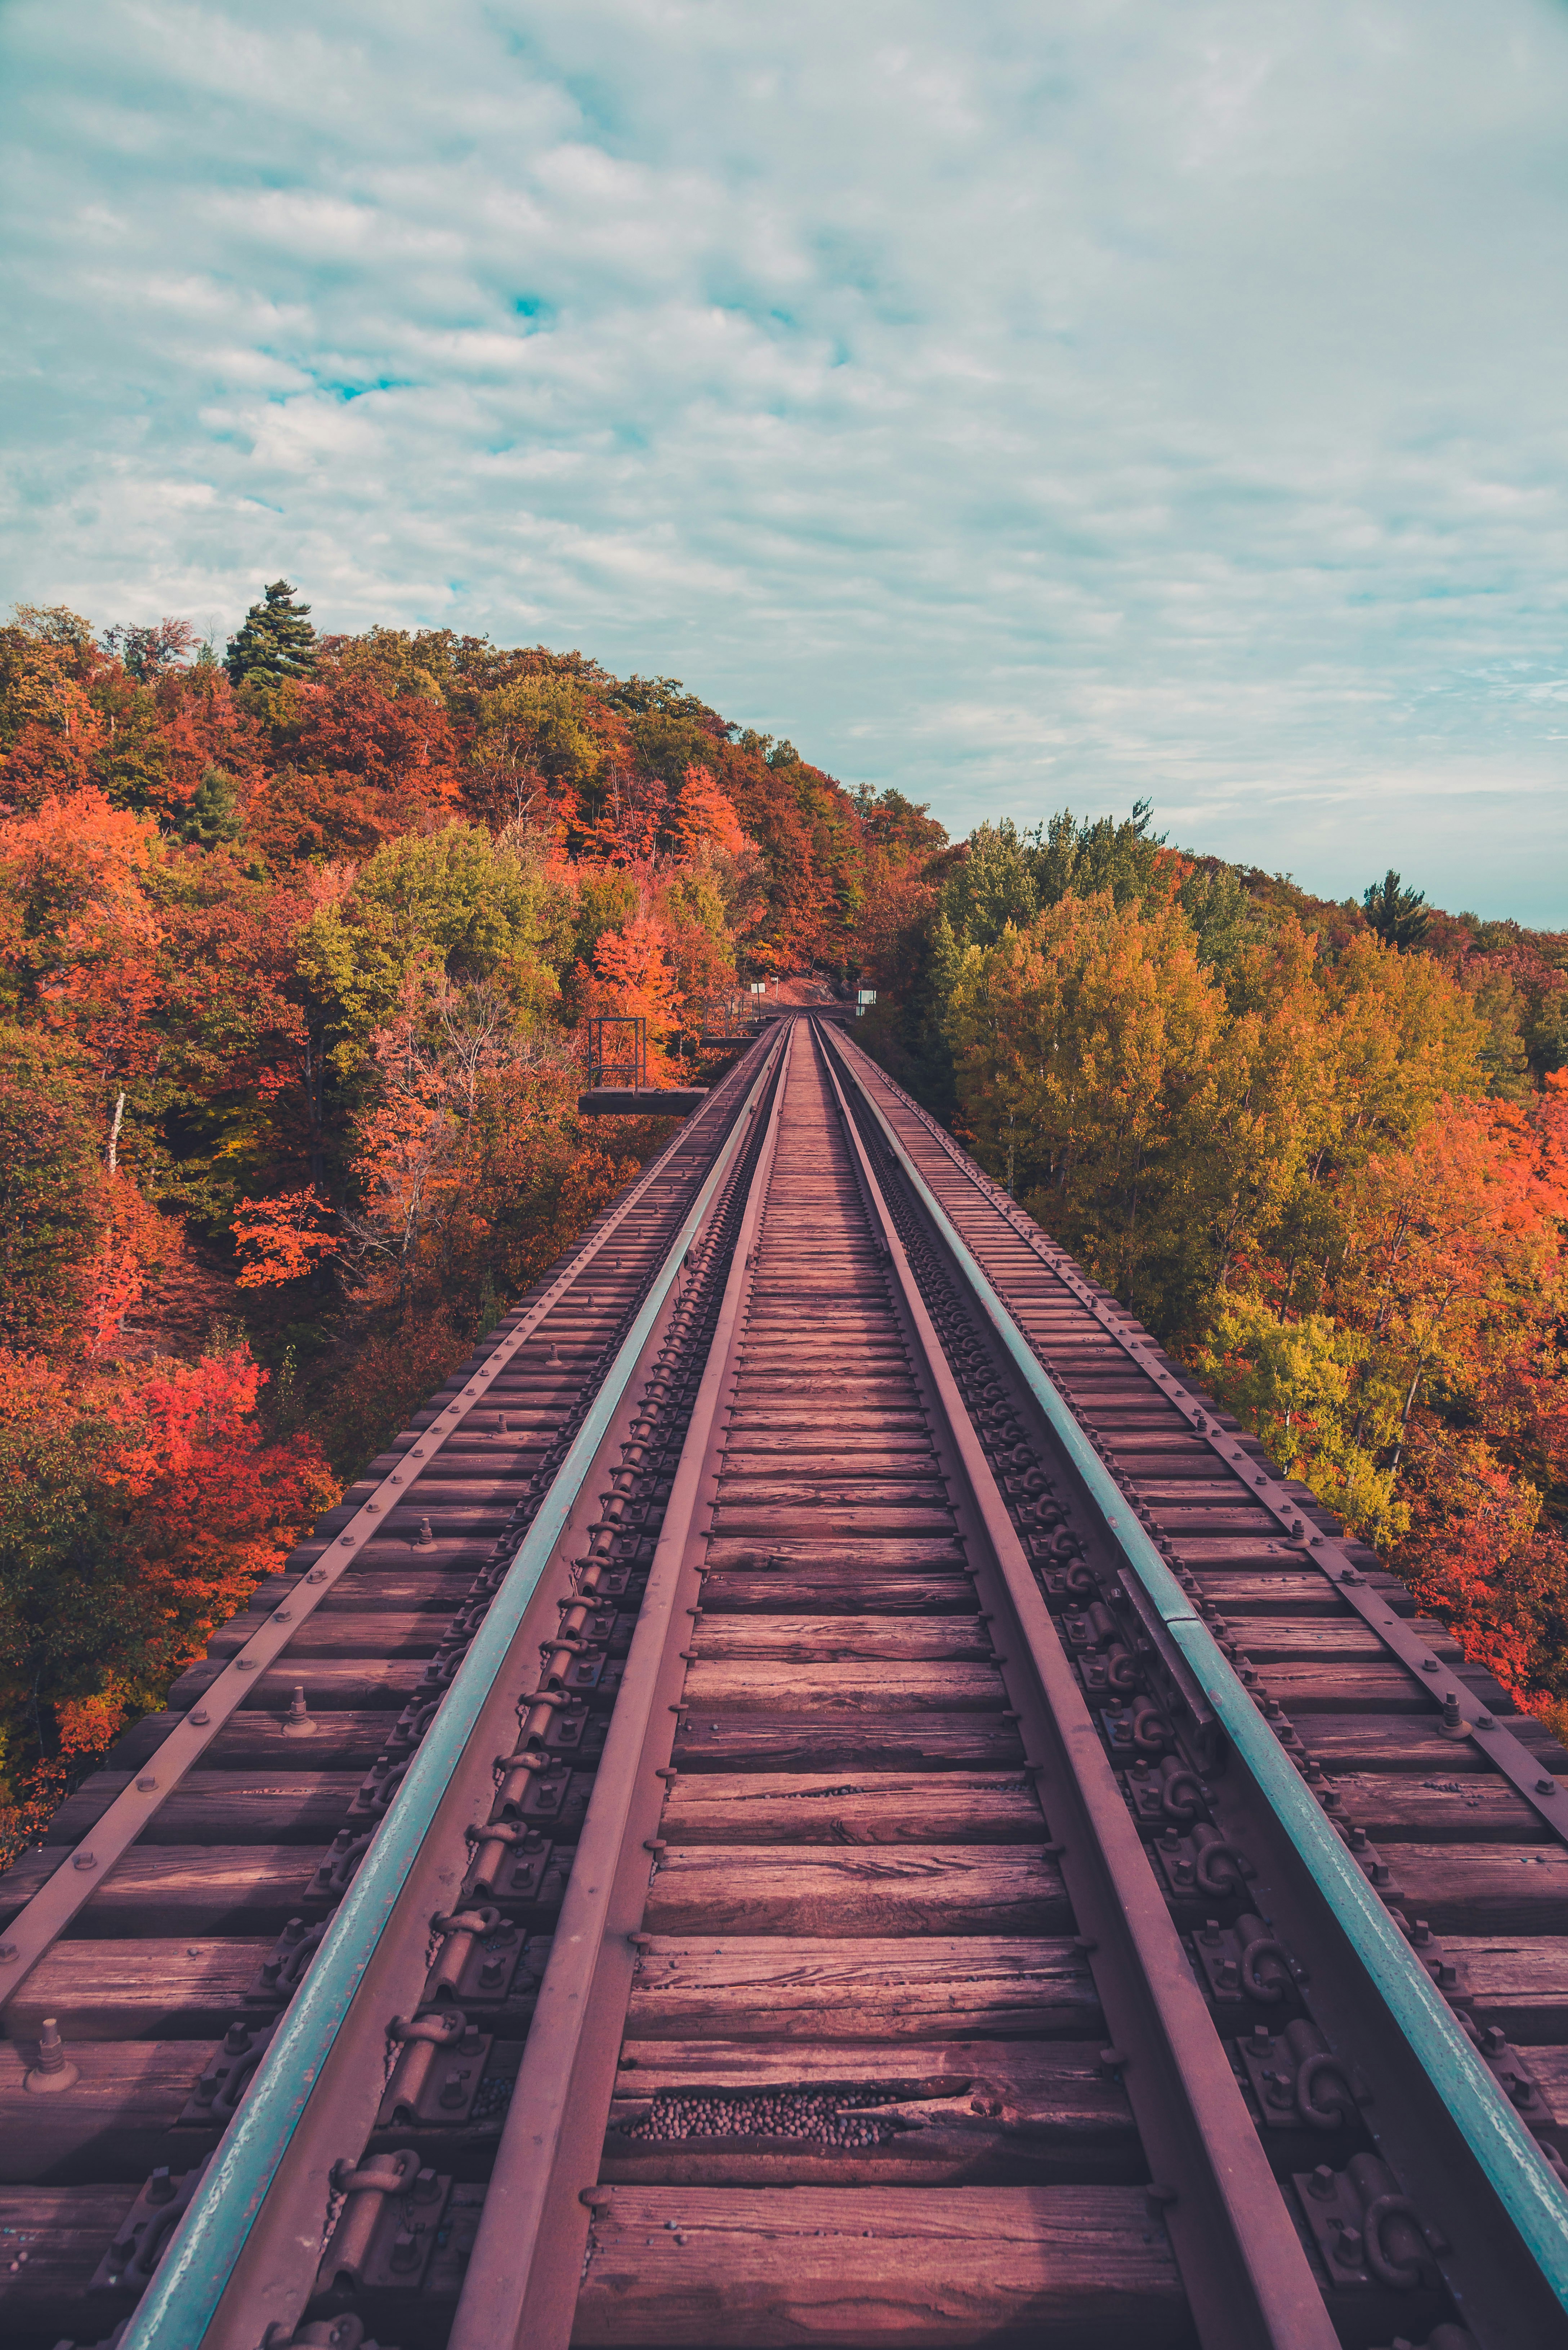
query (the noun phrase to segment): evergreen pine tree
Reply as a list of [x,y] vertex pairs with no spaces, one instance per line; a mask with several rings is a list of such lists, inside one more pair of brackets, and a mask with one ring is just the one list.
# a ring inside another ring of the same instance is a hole
[[1423,893],[1402,889],[1400,874],[1389,868],[1382,884],[1369,884],[1364,894],[1363,902],[1370,926],[1386,943],[1401,952],[1417,950],[1425,940],[1429,921]]
[[238,782],[228,771],[212,765],[203,774],[182,826],[182,837],[206,849],[238,840],[244,830]]
[[239,632],[228,640],[226,667],[232,682],[237,687],[253,676],[274,683],[308,674],[314,663],[317,639],[308,617],[311,607],[294,603],[295,588],[286,579],[279,579],[264,588],[264,601],[252,606]]

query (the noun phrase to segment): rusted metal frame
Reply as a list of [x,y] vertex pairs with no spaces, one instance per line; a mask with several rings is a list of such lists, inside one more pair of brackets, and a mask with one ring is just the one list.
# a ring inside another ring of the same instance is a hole
[[[515,1728],[518,1692],[506,1667],[529,1655],[557,1610],[546,1568],[582,1541],[600,1513],[599,1473],[613,1467],[643,1408],[631,1399],[677,1308],[677,1284],[684,1253],[712,1213],[716,1194],[746,1140],[750,1119],[743,1107],[680,1223],[639,1315],[474,1640],[243,2103],[133,2317],[123,2350],[201,2343],[205,2350],[254,2350],[269,2323],[293,2325],[313,2286],[337,2159],[365,2142],[383,2095],[387,2028],[393,2012],[413,2012],[427,1977],[431,1914],[450,1914],[468,1866],[465,1828],[482,1824],[494,1802],[494,1757]],[[757,1108],[771,1076],[770,1052],[750,1089],[749,1108]]]
[[1557,2179],[1399,1931],[1397,1921],[1345,1850],[1273,1733],[1130,1508],[1061,1394],[1047,1375],[869,1090],[857,1088],[909,1191],[919,1203],[1005,1350],[1032,1392],[1081,1488],[1185,1655],[1277,1830],[1293,1850],[1293,1865],[1332,1921],[1345,1951],[1424,2076],[1439,2113],[1450,2116],[1466,2154],[1518,2237],[1521,2254],[1536,2270],[1542,2291],[1555,2303],[1552,2340],[1561,2333],[1561,2312],[1568,2312],[1568,2228]]
[[[1115,1304],[1099,1296],[1072,1261],[1001,1189],[966,1161],[950,1137],[862,1053],[879,1084],[916,1117],[956,1169],[997,1213],[1007,1228],[1069,1292],[1136,1367],[1186,1419],[1190,1430],[1244,1486],[1248,1499],[1266,1510],[1305,1564],[1317,1570],[1443,1714],[1445,1731],[1472,1740],[1479,1752],[1507,1779],[1551,1834],[1568,1846],[1568,1791],[1432,1650],[1388,1606],[1382,1595],[1367,1588],[1345,1540],[1315,1528],[1309,1536],[1303,1507],[1271,1469],[1261,1469],[1241,1442],[1219,1427],[1213,1401],[1195,1395],[1166,1363],[1157,1341],[1146,1332],[1128,1332]],[[1050,1351],[1024,1330],[1002,1281],[981,1261],[981,1269],[1032,1349],[1047,1362]]]
[[722,1464],[723,1401],[735,1384],[734,1358],[753,1282],[753,1252],[776,1154],[794,1038],[793,1022],[784,1042],[783,1063],[731,1257],[717,1325],[672,1488],[619,1692],[497,2155],[448,2350],[495,2350],[526,2342],[530,2350],[565,2350],[570,2336],[589,2218],[581,2198],[597,2178],[636,1960],[633,1937],[642,1924],[651,1870],[646,1845],[659,1824],[685,1669],[680,1627],[699,1592],[701,1555],[707,1537],[697,1523],[712,1508]]
[[[1052,1758],[1033,1769],[1054,1843],[1047,1846],[1064,1877],[1113,2040],[1113,2054],[1155,2175],[1151,2214],[1168,2229],[1203,2350],[1268,2345],[1278,2350],[1337,2350],[1337,2336],[1134,1825],[924,1301],[832,1061],[827,1071],[889,1264],[895,1292],[971,1513],[975,1546],[991,1556],[978,1565],[977,1590],[994,1574],[993,1598],[1016,1635],[1000,1669],[1033,1753]],[[1012,1662],[1015,1647],[1029,1658],[1028,1672]]]
[[[392,1489],[415,1483],[517,1354],[658,1180],[669,1176],[663,1162],[676,1148],[677,1138],[649,1168],[610,1217],[512,1330],[497,1340],[456,1399],[443,1408],[435,1425],[420,1432],[398,1468],[391,1469],[269,1618],[235,1654],[82,1839],[63,1855],[57,1868],[11,1922],[0,1942],[0,2005],[10,1998],[222,1731],[254,1687],[255,1675],[274,1664],[352,1565],[365,1544],[378,1535]],[[403,1464],[415,1461],[421,1469],[410,1477]]]

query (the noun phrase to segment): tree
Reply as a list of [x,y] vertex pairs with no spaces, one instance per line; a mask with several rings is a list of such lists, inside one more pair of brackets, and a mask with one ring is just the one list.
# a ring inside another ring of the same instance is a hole
[[[1007,924],[994,946],[966,949],[947,1019],[963,1111],[981,1157],[1046,1224],[1157,1327],[1180,1323],[1217,1274],[1215,1238],[1230,1227],[1225,1204],[1243,1166],[1258,1153],[1257,1118],[1244,1115],[1245,1057],[1228,1048],[1226,999],[1199,962],[1192,931],[1179,909],[1168,904],[1118,909],[1107,892],[1084,900],[1068,894],[1021,931]],[[1217,1136],[1235,1127],[1234,1142],[1217,1149]]]
[[316,660],[317,636],[308,618],[311,607],[294,603],[296,590],[288,580],[281,578],[265,588],[263,602],[252,605],[238,633],[228,640],[226,669],[235,687],[255,678],[271,684],[310,675]]
[[1381,884],[1369,884],[1364,893],[1363,901],[1371,929],[1390,947],[1400,952],[1412,952],[1423,945],[1431,918],[1425,907],[1424,894],[1401,888],[1401,876],[1390,868]]
[[241,838],[245,826],[239,804],[239,785],[236,778],[221,767],[213,765],[204,770],[181,828],[182,837],[206,850]]
[[129,674],[140,683],[151,683],[166,671],[182,664],[197,643],[194,629],[182,619],[167,617],[151,625],[117,624],[105,632],[102,641],[105,651],[119,660]]

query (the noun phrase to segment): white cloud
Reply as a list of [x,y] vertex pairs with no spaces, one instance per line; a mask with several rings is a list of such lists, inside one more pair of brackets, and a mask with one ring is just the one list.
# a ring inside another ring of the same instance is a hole
[[1276,0],[1053,0],[959,12],[922,0],[761,11],[735,0],[323,0],[309,19],[260,19],[236,1],[14,0],[0,17],[9,394],[0,458],[11,592],[116,618],[237,616],[279,569],[302,582],[327,626],[429,622],[587,648],[617,669],[675,672],[732,715],[785,733],[837,772],[929,794],[950,824],[1148,797],[1177,835],[1346,891],[1392,860],[1438,896],[1568,924],[1564,458],[1567,23],[1542,0],[1336,0],[1305,12]]

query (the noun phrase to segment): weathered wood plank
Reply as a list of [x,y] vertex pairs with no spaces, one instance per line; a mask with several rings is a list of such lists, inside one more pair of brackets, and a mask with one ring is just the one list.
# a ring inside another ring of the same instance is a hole
[[839,1774],[699,1774],[676,1780],[664,1807],[659,1833],[671,1844],[895,1844],[933,1842],[1030,1843],[1045,1841],[1047,1830],[1031,1782],[1019,1774],[953,1773],[869,1773],[857,1782],[847,1782]]
[[221,2034],[239,2011],[259,1967],[272,1952],[275,1937],[244,1939],[201,1938],[69,1940],[57,1943],[30,1972],[5,2007],[5,2029],[14,2041],[36,2038],[45,2016],[56,2016],[65,2038],[152,2040],[171,2037],[211,2038]]
[[[133,2296],[112,2290],[88,2295],[86,2288],[135,2198],[136,2187],[123,2184],[61,2187],[6,2187],[0,2189],[0,2243],[13,2248],[0,2268],[0,2331],[10,2343],[21,2343],[36,2329],[45,2344],[64,2332],[85,2343],[96,2343],[131,2312]],[[10,2262],[17,2262],[17,2273],[9,2273]]]
[[792,1474],[774,1468],[770,1473],[742,1477],[726,1471],[720,1485],[718,1507],[724,1512],[779,1504],[791,1508],[836,1509],[844,1505],[934,1511],[950,1507],[945,1481],[933,1471],[926,1476],[912,1471],[887,1475],[838,1471],[826,1472],[812,1456],[804,1456]]
[[1242,1505],[1254,1510],[1258,1505],[1239,1479],[1220,1474],[1205,1475],[1196,1471],[1185,1476],[1172,1476],[1166,1472],[1142,1475],[1119,1454],[1115,1463],[1124,1482],[1139,1499],[1158,1510],[1163,1518],[1167,1504],[1185,1510],[1233,1509]]
[[731,1617],[711,1610],[706,1593],[703,1616],[693,1627],[693,1643],[704,1665],[719,1660],[785,1659],[809,1664],[873,1660],[893,1662],[993,1659],[992,1642],[979,1616],[805,1615],[750,1614]]
[[698,1711],[683,1717],[675,1737],[674,1761],[682,1770],[853,1771],[907,1768],[1008,1769],[1025,1759],[1015,1724],[999,1715],[976,1713],[886,1714],[841,1712],[836,1719],[803,1712],[751,1714],[738,1711],[724,1713]]
[[[213,2039],[145,2042],[130,2040],[85,2042],[62,2025],[79,2078],[66,2090],[42,2097],[25,2089],[25,2074],[36,2053],[36,2037],[0,2043],[0,2182],[9,2185],[30,2181],[44,2186],[127,2179],[133,2194],[153,2168],[172,2158],[167,2136],[221,2043]],[[220,2132],[216,2126],[181,2136],[180,2147],[190,2147],[192,2160],[209,2151]],[[175,2148],[175,2168],[182,2167],[186,2157]]]
[[1409,1773],[1337,1773],[1334,1782],[1346,1815],[1366,1830],[1375,1841],[1508,1842],[1537,1846],[1548,1840],[1538,1814],[1505,1780],[1490,1773],[1473,1772],[1468,1774],[1418,1777]]
[[1568,1936],[1488,1934],[1445,1937],[1449,1953],[1464,1960],[1479,2022],[1501,2025],[1509,2038],[1522,2045],[1568,2039]]
[[1164,2227],[1150,2224],[1147,2199],[1136,2189],[1043,2187],[857,2192],[850,2201],[830,2189],[765,2190],[617,2187],[594,2214],[572,2337],[578,2350],[630,2350],[630,2345],[721,2345],[742,2340],[758,2350],[817,2339],[842,2350],[880,2350],[889,2335],[927,2345],[1030,2344],[1052,2334],[1079,2350],[1173,2350],[1190,2340],[1187,2307]]
[[773,1846],[672,1847],[660,1856],[649,1893],[644,1926],[651,1933],[856,1937],[1052,1934],[1071,1931],[1073,1918],[1058,1870],[1039,1848],[924,1845],[860,1846],[823,1855],[815,1847],[782,1853]]
[[[259,1673],[243,1702],[243,1711],[286,1712],[295,1686],[304,1681],[313,1708],[317,1704],[334,1710],[373,1710],[400,1712],[420,1684],[424,1666],[416,1659],[379,1659],[372,1654],[358,1658],[314,1657],[291,1664],[286,1654],[279,1663]],[[182,1711],[194,1705],[225,1668],[223,1659],[208,1659],[190,1668],[169,1692],[172,1705]]]
[[732,1498],[722,1492],[715,1506],[715,1532],[719,1536],[737,1540],[749,1535],[793,1544],[804,1539],[892,1537],[905,1544],[916,1539],[939,1540],[952,1528],[952,1508],[915,1502],[908,1503],[857,1502],[847,1498],[831,1503],[819,1500],[805,1503],[797,1496]]
[[[623,2048],[600,2175],[603,2179],[753,2184],[941,2183],[1011,2176],[1084,2180],[1143,2177],[1143,2158],[1124,2089],[1108,2078],[1093,2044],[1047,2042],[815,2045],[784,2042],[628,2042]],[[826,2096],[851,2111],[866,2101],[899,2129],[897,2137],[871,2149],[826,2151],[809,2140],[717,2129],[715,2116],[697,2123],[690,2138],[626,2136],[655,2110],[655,2100],[710,2101],[783,2093]]]
[[882,1402],[898,1410],[918,1408],[917,1390],[906,1359],[894,1364],[845,1366],[826,1364],[793,1368],[744,1360],[737,1369],[735,1407],[754,1412],[765,1410],[771,1403],[795,1401],[814,1410],[829,1402],[864,1409]]
[[[334,1709],[311,1700],[311,1712],[317,1733],[309,1740],[284,1736],[286,1705],[273,1713],[241,1710],[225,1724],[206,1752],[207,1762],[215,1769],[264,1768],[270,1773],[318,1771],[325,1767],[356,1772],[362,1776],[383,1749],[393,1721],[386,1711]],[[182,1718],[178,1711],[166,1711],[146,1717],[118,1740],[111,1757],[116,1766],[133,1771],[142,1767]]]
[[937,1471],[930,1450],[851,1451],[834,1442],[830,1425],[826,1425],[819,1440],[813,1442],[797,1438],[771,1455],[731,1450],[724,1458],[724,1491],[744,1497],[765,1486],[784,1487],[790,1497],[796,1496],[807,1481],[831,1482],[831,1490],[849,1489],[850,1499],[870,1494],[913,1492],[945,1496],[945,1483]]
[[955,1568],[947,1574],[918,1575],[825,1567],[802,1570],[792,1563],[789,1567],[756,1571],[722,1570],[708,1573],[702,1587],[704,1615],[713,1617],[743,1614],[857,1614],[868,1609],[885,1610],[888,1615],[971,1615],[975,1605],[972,1581]]
[[1339,1620],[1253,1615],[1243,1619],[1231,1618],[1221,1635],[1234,1642],[1255,1665],[1271,1667],[1279,1660],[1319,1661],[1336,1670],[1342,1661],[1374,1662],[1386,1658],[1388,1652],[1371,1628],[1347,1615]]
[[1284,1617],[1324,1616],[1338,1618],[1345,1615],[1345,1605],[1324,1575],[1310,1569],[1292,1569],[1282,1564],[1274,1572],[1209,1571],[1200,1577],[1203,1593],[1229,1616],[1240,1617],[1243,1627],[1238,1636],[1246,1644],[1252,1637],[1254,1619]]
[[[193,1847],[137,1845],[116,1862],[77,1916],[75,1932],[83,1939],[174,1930],[212,1936],[231,1932],[279,1932],[289,1917],[308,1909],[318,1915],[325,1901],[308,1898],[310,1883],[322,1850],[305,1846],[266,1845]],[[26,1856],[0,1877],[0,1922],[7,1923],[62,1863],[60,1847]]]
[[753,1335],[742,1340],[736,1358],[742,1368],[762,1374],[770,1387],[794,1373],[800,1375],[817,1366],[842,1377],[845,1373],[895,1378],[901,1370],[909,1378],[909,1356],[902,1338],[890,1327],[883,1334],[860,1334],[840,1351],[836,1361],[828,1360],[822,1337],[805,1332],[794,1338]]
[[1446,1741],[1437,1730],[1438,1716],[1337,1714],[1326,1711],[1302,1718],[1301,1731],[1304,1747],[1335,1779],[1355,1771],[1443,1776],[1491,1773],[1473,1742]]
[[905,2043],[942,2038],[1079,2038],[1103,2029],[1096,1996],[1083,1955],[1064,1939],[930,1938],[919,1940],[655,1937],[638,1960],[628,2016],[629,2038]]
[[1391,1848],[1388,1858],[1408,1914],[1425,1917],[1438,1935],[1478,1933],[1560,1935],[1568,1931],[1568,1850],[1558,1845],[1538,1847],[1424,1846],[1411,1843]]
[[[1435,1721],[1438,1714],[1431,1690],[1421,1685],[1420,1677],[1392,1662],[1386,1665],[1353,1659],[1331,1664],[1304,1660],[1283,1660],[1259,1667],[1269,1694],[1274,1695],[1291,1716],[1327,1711],[1341,1713],[1359,1711],[1426,1714]],[[1303,1737],[1311,1747],[1312,1731],[1303,1724]]]
[[808,1670],[788,1665],[723,1659],[711,1661],[700,1656],[688,1669],[681,1703],[694,1710],[778,1711],[806,1700],[819,1712],[950,1712],[991,1711],[1005,1703],[1005,1691],[994,1665],[973,1663],[904,1663],[815,1662]]
[[1171,1537],[1173,1555],[1181,1565],[1195,1572],[1226,1573],[1266,1568],[1274,1565],[1302,1568],[1305,1555],[1302,1543],[1287,1541],[1275,1531],[1251,1536],[1184,1534]]
[[725,1454],[727,1467],[746,1474],[748,1462],[759,1464],[753,1473],[768,1474],[782,1458],[791,1461],[804,1453],[826,1452],[858,1468],[867,1462],[888,1461],[891,1474],[915,1461],[934,1461],[933,1442],[923,1415],[878,1415],[864,1428],[846,1427],[839,1413],[796,1417],[794,1424],[781,1426],[774,1414],[765,1424],[730,1424]]
[[[323,1847],[345,1824],[348,1808],[363,1782],[358,1772],[290,1773],[257,1777],[222,1770],[192,1770],[156,1814],[155,1831],[159,1844],[307,1843]],[[73,1843],[86,1835],[134,1774],[129,1771],[99,1771],[61,1806],[46,1830],[46,1846]]]
[[[826,1420],[822,1410],[808,1395],[744,1399],[744,1381],[729,1413],[728,1440],[761,1450],[786,1449],[800,1441],[817,1442]],[[929,1446],[929,1420],[911,1389],[901,1401],[870,1406],[835,1399],[831,1412],[832,1425],[848,1446],[914,1443]]]
[[1553,2142],[1561,2147],[1568,2124],[1568,2045],[1534,2045],[1528,2052],[1527,2062],[1552,2116]]
[[323,1618],[336,1614],[433,1613],[445,1620],[462,1605],[467,1587],[464,1579],[447,1569],[395,1567],[372,1562],[364,1566],[368,1553],[361,1551],[348,1574],[318,1602],[318,1613]]
[[934,1536],[898,1534],[850,1539],[815,1524],[791,1534],[787,1541],[774,1541],[766,1531],[716,1538],[707,1551],[709,1571],[766,1570],[765,1560],[778,1550],[786,1552],[789,1570],[812,1573],[830,1572],[849,1576],[860,1570],[941,1575],[965,1573],[965,1553],[950,1529]]
[[1254,1504],[1250,1505],[1239,1497],[1232,1505],[1192,1506],[1164,1504],[1155,1515],[1158,1532],[1176,1541],[1197,1534],[1258,1535],[1264,1538],[1273,1534],[1275,1522]]
[[669,2094],[755,2093],[769,2087],[794,2087],[826,2093],[869,2086],[911,2102],[971,2096],[983,2086],[1019,2109],[1036,2095],[1054,2096],[1067,2082],[1085,2108],[1110,2120],[1129,2115],[1125,2090],[1107,2075],[1096,2049],[1085,2043],[985,2040],[971,2043],[945,2038],[927,2043],[834,2043],[819,2047],[795,2041],[628,2040],[623,2045],[618,2085],[630,2103]]
[[[292,1633],[281,1666],[285,1669],[295,1660],[354,1658],[429,1657],[439,1645],[446,1622],[461,1602],[455,1593],[444,1612],[321,1613],[304,1619]],[[208,1643],[208,1656],[227,1658],[238,1652],[268,1618],[264,1615],[240,1616],[214,1634]]]

